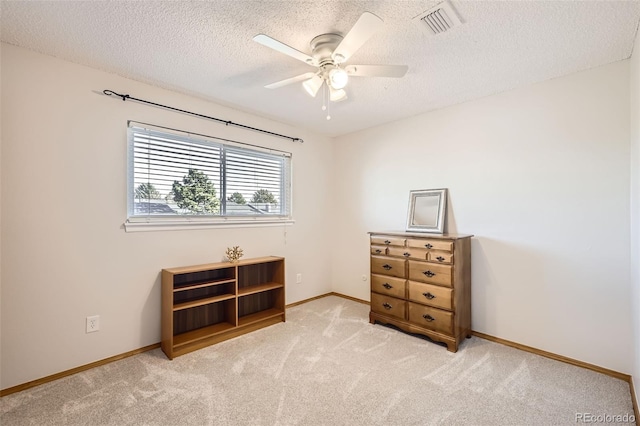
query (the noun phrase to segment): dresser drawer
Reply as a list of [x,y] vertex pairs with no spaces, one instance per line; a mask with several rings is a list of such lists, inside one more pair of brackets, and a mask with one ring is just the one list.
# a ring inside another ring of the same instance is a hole
[[371,247],[371,254],[376,255],[383,255],[387,254],[387,247],[383,246],[373,245]]
[[406,301],[387,296],[371,293],[371,307],[372,311],[382,314],[395,317],[401,319],[406,319]]
[[425,248],[431,250],[437,250],[449,252],[453,252],[453,243],[450,241],[445,241],[433,239],[434,240],[426,239],[407,239],[407,246],[410,247],[421,248]]
[[450,335],[453,334],[453,313],[439,309],[408,302],[409,306],[409,321],[415,324],[428,329]]
[[399,247],[389,247],[387,253],[387,254],[391,256],[404,257],[410,259],[427,260],[427,255],[429,251],[426,249],[421,248]]
[[378,256],[371,256],[371,274],[378,274],[394,276],[399,277],[405,277],[405,259],[396,259],[388,257]]
[[435,251],[429,251],[427,254],[427,260],[429,261],[446,264],[450,264],[453,263],[453,254],[447,252]]
[[453,309],[452,296],[453,290],[450,288],[429,284],[410,281],[408,282],[409,290],[409,300],[439,308],[451,310]]
[[452,267],[449,265],[442,265],[433,263],[409,260],[409,279],[411,280],[447,286],[452,288]]
[[401,278],[395,278],[387,276],[381,275],[371,275],[371,290],[377,293],[400,298],[405,298],[406,279]]
[[402,238],[383,236],[371,236],[371,244],[374,245],[397,246],[405,246],[405,240],[406,239]]

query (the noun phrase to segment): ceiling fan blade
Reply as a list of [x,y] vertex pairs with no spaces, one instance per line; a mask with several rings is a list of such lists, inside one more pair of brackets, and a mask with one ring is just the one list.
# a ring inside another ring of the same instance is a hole
[[278,88],[297,82],[309,79],[314,77],[315,73],[311,72],[310,72],[290,78],[273,83],[269,84],[263,87],[270,89],[274,89]]
[[349,76],[362,77],[390,77],[399,78],[404,76],[408,70],[408,66],[404,65],[350,65],[345,67],[345,70]]
[[310,56],[300,51],[285,44],[266,35],[262,34],[259,34],[255,36],[254,35],[253,40],[265,46],[284,54],[306,63],[313,66],[316,66],[315,60]]
[[370,37],[382,27],[383,23],[382,19],[369,12],[364,12],[360,17],[352,28],[343,39],[332,54],[332,58],[338,63],[342,63],[349,59]]

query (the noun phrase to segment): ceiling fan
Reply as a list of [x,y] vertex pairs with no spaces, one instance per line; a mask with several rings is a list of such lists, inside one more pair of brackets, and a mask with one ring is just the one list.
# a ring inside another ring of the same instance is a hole
[[[325,82],[329,92],[328,100],[338,102],[347,99],[345,88],[350,76],[357,77],[403,77],[409,68],[405,65],[344,65],[348,60],[370,37],[382,27],[383,23],[382,19],[369,12],[364,12],[352,28],[344,37],[338,34],[329,33],[318,35],[309,42],[313,54],[309,55],[263,34],[256,35],[253,40],[265,46],[301,61],[311,66],[319,68],[314,72],[309,72],[266,85],[265,88],[274,89],[301,81],[304,88],[312,97],[316,95]],[[329,105],[323,105],[324,111]],[[326,119],[331,119],[329,114]]]

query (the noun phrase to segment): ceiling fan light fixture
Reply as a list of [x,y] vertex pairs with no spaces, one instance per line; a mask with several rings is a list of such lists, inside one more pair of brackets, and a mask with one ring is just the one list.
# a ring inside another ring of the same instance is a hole
[[348,75],[346,71],[340,68],[333,68],[329,73],[328,77],[329,79],[329,85],[334,89],[338,90],[342,89],[347,85],[348,79]]
[[329,86],[330,96],[330,101],[335,102],[339,102],[347,99],[347,96],[345,90],[339,89],[334,89],[333,87]]
[[323,83],[323,79],[319,76],[318,75],[314,75],[313,77],[308,80],[304,81],[302,85],[306,91],[310,96],[315,97],[316,95]]

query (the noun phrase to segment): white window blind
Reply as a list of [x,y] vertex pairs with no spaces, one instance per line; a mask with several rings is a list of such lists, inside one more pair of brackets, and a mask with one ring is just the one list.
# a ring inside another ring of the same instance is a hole
[[129,149],[129,200],[128,223],[147,222],[161,223],[168,220],[172,223],[191,222],[228,223],[231,218],[240,223],[244,221],[274,221],[291,219],[291,154],[255,147],[245,147],[222,140],[204,136],[139,126],[131,122],[128,129]]

